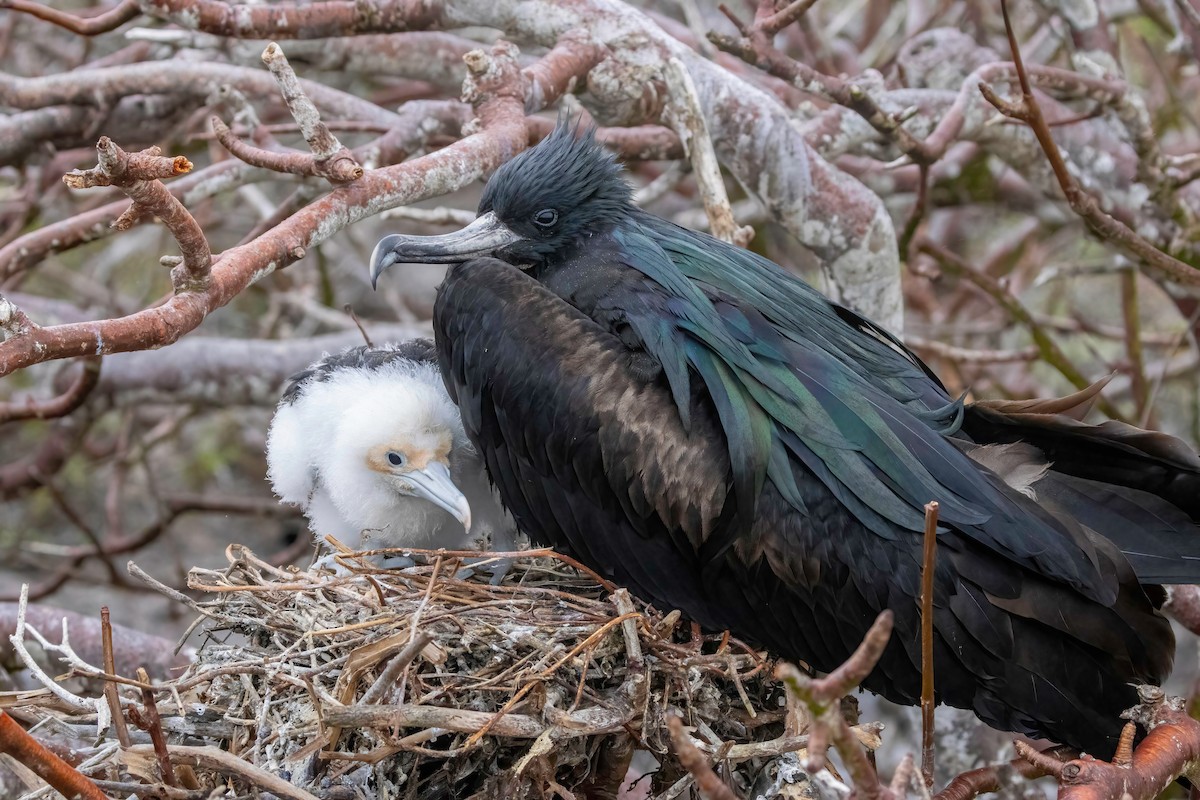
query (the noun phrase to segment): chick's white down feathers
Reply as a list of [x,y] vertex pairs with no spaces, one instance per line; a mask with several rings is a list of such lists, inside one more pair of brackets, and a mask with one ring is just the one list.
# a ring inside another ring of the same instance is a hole
[[[461,549],[490,542],[496,550],[513,547],[513,523],[498,503],[480,462],[465,435],[458,411],[446,392],[435,363],[398,357],[377,363],[398,352],[391,348],[356,348],[314,364],[285,395],[272,422],[267,443],[268,477],[279,498],[302,508],[318,541],[329,533],[349,547],[401,547]],[[416,466],[447,460],[451,478],[471,507],[472,523],[470,532],[451,514],[426,499],[401,492],[395,477],[380,470],[382,453],[397,453]]]

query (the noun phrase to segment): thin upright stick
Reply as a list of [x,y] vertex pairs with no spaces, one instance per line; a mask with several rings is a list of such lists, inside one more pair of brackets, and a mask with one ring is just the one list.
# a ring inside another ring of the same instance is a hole
[[935,500],[925,505],[925,525],[923,551],[921,603],[922,683],[921,707],[922,713],[922,775],[927,787],[932,787],[934,776],[934,717],[935,713],[933,647],[933,610],[934,568],[936,556],[936,534],[939,505]]
[[[131,741],[120,703],[119,693],[115,682],[106,679],[104,686],[104,693],[112,714],[113,724],[119,742],[123,748],[127,748],[131,745]],[[108,606],[102,606],[101,611],[102,647],[103,653],[104,671],[110,675],[116,675],[115,661],[112,638],[112,629],[109,610]]]

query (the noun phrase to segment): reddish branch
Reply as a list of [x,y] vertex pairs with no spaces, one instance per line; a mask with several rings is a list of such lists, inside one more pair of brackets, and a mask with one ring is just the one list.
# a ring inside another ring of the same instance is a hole
[[[527,85],[516,63],[515,48],[502,43],[494,47],[491,57],[478,50],[468,56],[469,80],[466,95],[476,109],[482,131],[419,159],[369,172],[360,179],[316,201],[250,243],[229,250],[212,266],[209,283],[201,290],[179,292],[159,306],[116,319],[38,328],[0,344],[0,377],[29,365],[81,353],[104,354],[146,349],[172,343],[195,328],[212,311],[227,304],[246,287],[294,261],[339,229],[383,209],[451,191],[488,173],[524,147],[528,137],[524,125]],[[581,62],[559,60],[560,69],[577,65]],[[554,80],[548,86],[567,86],[567,80]]]
[[889,640],[893,625],[893,614],[889,609],[881,612],[858,648],[847,661],[823,678],[813,679],[790,664],[781,664],[775,676],[783,681],[789,693],[807,708],[811,721],[807,768],[811,773],[819,770],[825,765],[827,748],[830,743],[836,747],[860,797],[870,800],[893,800],[891,789],[880,784],[875,768],[842,714],[840,701],[864,680],[878,662]]
[[281,48],[272,41],[263,52],[262,59],[276,80],[289,111],[300,127],[301,133],[312,152],[315,174],[325,177],[334,183],[346,183],[362,177],[363,169],[352,155],[322,121],[317,108],[305,93],[298,78],[288,62]]
[[240,6],[216,0],[124,0],[118,7],[95,18],[87,19],[48,9],[33,0],[0,0],[0,6],[31,14],[80,34],[91,36],[109,31],[145,13],[181,24],[186,27],[218,35],[246,38],[321,38],[369,32],[391,32],[428,28],[439,19],[437,4],[413,0],[327,0],[304,5],[282,4],[275,6]]
[[1072,210],[1081,217],[1092,231],[1104,241],[1112,242],[1127,254],[1139,260],[1171,280],[1188,285],[1200,285],[1200,271],[1160,250],[1125,224],[1103,211],[1095,199],[1080,187],[1070,173],[1037,101],[1034,96],[1008,12],[1007,3],[1002,0],[1001,7],[1015,67],[1022,94],[1019,103],[1002,99],[985,83],[979,83],[979,89],[986,99],[1005,116],[1025,122],[1031,128],[1050,163],[1056,178]]
[[723,4],[720,9],[738,29],[741,39],[713,32],[707,37],[722,50],[737,56],[774,76],[785,80],[801,89],[828,97],[838,104],[852,109],[861,115],[872,127],[891,140],[917,163],[929,164],[938,159],[942,154],[927,152],[922,143],[905,130],[897,117],[882,110],[871,96],[855,83],[821,73],[805,64],[789,57],[773,45],[773,38],[781,23],[790,24],[791,16],[785,12],[802,4],[797,3],[778,13],[768,13],[773,7],[773,0],[761,0],[754,24],[747,24]]
[[111,31],[139,16],[141,12],[137,0],[124,0],[117,6],[96,16],[86,18],[55,9],[37,0],[0,0],[0,7],[26,13],[64,28],[79,35],[94,36]]
[[556,98],[574,90],[576,82],[608,55],[608,48],[595,41],[587,30],[580,28],[563,34],[553,48],[539,61],[523,70],[524,77],[527,82],[527,110],[542,109],[548,105],[548,98]]
[[921,626],[922,678],[921,704],[922,724],[922,747],[921,772],[927,787],[932,787],[934,775],[935,691],[933,654],[934,646],[933,605],[936,552],[936,539],[939,504],[935,500],[924,506],[925,520],[921,582]]
[[[121,707],[117,684],[111,680],[106,680],[104,686],[104,692],[112,717],[113,725],[120,745],[126,748],[130,746],[131,742],[123,711]],[[113,630],[108,606],[102,606],[100,614],[103,661],[103,667],[106,674],[111,675],[117,675],[113,647],[112,634]]]
[[[1000,791],[1018,777],[1030,780],[1044,777],[1050,773],[1022,758],[1017,758],[1005,763],[990,765],[959,774],[955,777],[939,792],[933,796],[933,800],[972,800],[982,794],[995,793]],[[1056,764],[1062,764],[1057,759],[1053,759]]]
[[[609,148],[618,152],[624,160],[641,161],[672,161],[686,158],[682,145],[677,134],[668,127],[655,125],[626,127],[598,127],[597,139]],[[544,117],[529,117],[526,121],[530,137],[530,145],[536,144],[553,130],[555,122]]]
[[81,359],[82,367],[74,380],[68,388],[56,397],[46,400],[38,401],[31,398],[23,402],[0,402],[0,423],[26,419],[47,419],[66,416],[83,404],[100,381],[101,358],[92,356]]
[[67,798],[79,797],[83,800],[105,800],[105,796],[94,783],[34,739],[4,711],[0,709],[0,751],[8,754],[32,771]]
[[161,156],[159,148],[154,147],[139,153],[127,153],[105,136],[97,144],[98,166],[88,170],[74,170],[63,177],[64,183],[74,189],[114,185],[132,199],[133,205],[112,224],[119,230],[126,230],[141,216],[156,217],[170,230],[179,245],[184,262],[171,273],[176,294],[206,291],[209,283],[212,257],[208,243],[200,226],[179,200],[166,189],[160,179],[187,173],[192,169],[192,163],[182,156],[171,158]]
[[692,776],[703,800],[738,800],[735,794],[712,770],[705,755],[691,743],[680,718],[672,715],[667,717],[667,724],[672,740],[675,753],[680,762]]
[[[404,161],[413,150],[424,146],[433,137],[441,135],[457,136],[469,118],[470,107],[455,101],[417,101],[408,103],[389,121],[390,130],[379,138],[355,149],[356,158],[372,158],[378,163],[389,164]],[[17,239],[0,249],[0,281],[13,277],[30,268],[51,252],[62,252],[109,235],[115,231],[108,223],[122,211],[124,201],[106,205],[42,227]],[[229,159],[192,173],[170,184],[169,191],[175,196],[193,203],[210,196],[220,189],[237,185],[240,164]],[[4,314],[0,310],[0,323]]]
[[317,176],[315,160],[312,155],[292,150],[284,152],[272,151],[257,147],[238,138],[220,118],[214,115],[209,119],[215,137],[232,155],[250,165],[269,169],[276,172],[312,176]]
[[[171,762],[154,695],[154,690],[142,687],[143,711],[139,712],[135,707],[129,710],[131,720],[150,735],[162,781],[169,786],[173,787],[178,785]],[[139,667],[137,671],[138,680],[147,685],[151,679],[145,669]]]
[[1132,718],[1150,731],[1134,751],[1132,722],[1124,732],[1112,762],[1103,762],[1086,756],[1064,763],[1038,752],[1023,742],[1016,742],[1017,753],[1035,766],[1059,779],[1059,800],[1120,800],[1124,797],[1139,800],[1154,798],[1180,776],[1196,780],[1200,762],[1200,722],[1189,716],[1182,699],[1166,697],[1159,687],[1144,686],[1139,689],[1142,703],[1132,711]]

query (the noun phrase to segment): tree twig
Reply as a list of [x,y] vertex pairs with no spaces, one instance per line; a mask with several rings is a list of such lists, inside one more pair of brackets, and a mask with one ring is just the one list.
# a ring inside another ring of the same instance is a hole
[[[112,681],[106,680],[104,686],[104,693],[109,706],[118,740],[122,747],[128,747],[132,744],[121,706],[116,683]],[[112,639],[112,628],[108,606],[103,606],[100,613],[101,623],[103,661],[104,671],[109,674],[116,674],[115,660]]]
[[0,0],[0,7],[29,14],[83,36],[94,36],[111,31],[141,15],[141,10],[137,0],[123,0],[115,7],[96,16],[85,18],[56,9],[49,5],[33,0]]
[[65,416],[76,410],[86,401],[100,381],[101,358],[97,356],[90,356],[80,359],[81,369],[69,387],[56,397],[44,400],[27,399],[23,402],[0,401],[0,424],[11,421],[29,419],[51,419]]
[[709,765],[708,760],[692,743],[684,730],[682,721],[678,716],[670,715],[667,719],[667,724],[677,758],[693,777],[697,788],[703,800],[738,800],[735,794],[715,773]]
[[921,697],[922,743],[921,771],[926,787],[933,787],[934,772],[935,693],[933,652],[934,652],[933,600],[937,542],[936,538],[939,506],[938,502],[932,501],[924,506],[925,520],[921,588],[921,641],[922,683]]
[[990,103],[1005,116],[1022,121],[1030,126],[1043,150],[1071,209],[1082,218],[1091,230],[1104,241],[1111,242],[1123,251],[1168,279],[1187,285],[1200,285],[1200,270],[1173,257],[1157,248],[1125,224],[1103,211],[1093,197],[1081,188],[1070,172],[1053,138],[1051,130],[1033,93],[1009,15],[1006,0],[1000,0],[1008,40],[1022,94],[1019,102],[1015,103],[1000,98],[991,87],[984,83],[979,83],[979,90]]
[[105,794],[89,779],[42,745],[13,720],[4,710],[0,710],[0,752],[7,753],[19,762],[29,768],[47,783],[67,798],[79,797],[83,800],[106,800]]
[[871,800],[891,800],[890,789],[881,785],[874,767],[855,737],[841,712],[840,701],[870,673],[882,655],[892,632],[893,614],[889,609],[881,612],[857,649],[843,664],[823,678],[812,679],[790,664],[781,664],[776,671],[776,677],[783,681],[788,691],[805,705],[812,721],[807,768],[811,773],[820,770],[826,763],[825,749],[830,743],[836,747],[861,797]]
[[134,203],[113,225],[119,230],[125,230],[136,221],[136,214],[159,218],[176,239],[183,257],[183,263],[171,273],[176,294],[202,293],[209,288],[212,253],[201,228],[183,204],[166,189],[159,179],[187,173],[192,170],[192,163],[182,156],[171,158],[162,157],[157,147],[138,153],[127,153],[107,137],[101,137],[97,144],[98,166],[87,170],[74,170],[63,176],[64,183],[75,190],[101,186],[116,186],[129,196]]
[[276,80],[289,111],[299,126],[303,137],[311,150],[314,174],[324,177],[336,184],[348,183],[362,177],[364,171],[352,154],[337,138],[321,120],[320,113],[304,91],[295,73],[279,45],[272,41],[262,53],[262,59]]
[[747,226],[739,226],[733,216],[717,159],[694,84],[683,63],[677,58],[670,58],[665,69],[667,85],[672,98],[664,112],[680,138],[691,161],[713,236],[746,248],[754,234],[754,228]]

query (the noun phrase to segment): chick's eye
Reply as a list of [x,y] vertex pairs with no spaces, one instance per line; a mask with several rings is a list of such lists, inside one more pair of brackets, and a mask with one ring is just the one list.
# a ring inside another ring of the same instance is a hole
[[390,464],[395,467],[399,467],[404,464],[405,460],[403,455],[394,451],[389,451],[386,456],[389,463]]
[[542,227],[549,227],[554,225],[558,220],[558,212],[553,209],[544,209],[533,215],[533,222]]

